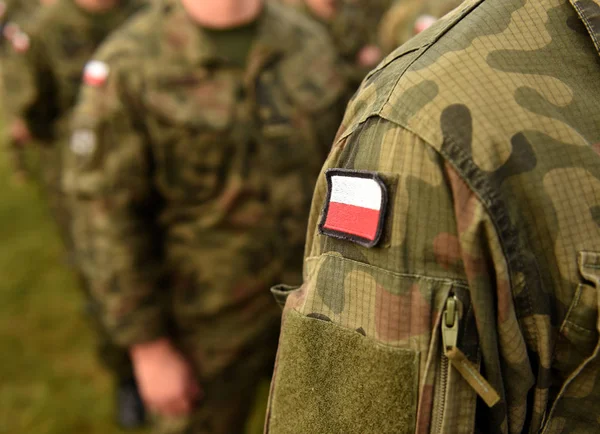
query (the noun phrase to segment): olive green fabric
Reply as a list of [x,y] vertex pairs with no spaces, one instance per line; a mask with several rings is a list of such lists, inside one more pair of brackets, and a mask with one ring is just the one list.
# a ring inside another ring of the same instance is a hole
[[[420,358],[416,433],[556,434],[600,432],[600,324],[599,320],[600,192],[600,0],[473,0],[467,1],[395,51],[368,75],[348,109],[337,139],[317,183],[309,223],[303,286],[288,296],[281,330],[291,348],[324,331],[309,322],[304,332],[292,331],[288,319],[294,310],[307,317],[327,317],[335,324],[350,330],[362,329],[367,337],[387,345],[418,351]],[[397,189],[389,192],[384,241],[370,249],[322,234],[318,226],[329,197],[325,171],[329,169],[357,170],[397,175]],[[457,345],[502,399],[490,409],[442,355],[440,337],[450,325],[439,321],[447,288],[459,303]],[[323,354],[279,353],[276,382],[296,382],[298,395],[311,393],[296,378],[321,378],[325,374],[318,369]],[[271,403],[281,414],[297,410],[273,393]],[[298,357],[306,359],[304,372],[279,370]],[[340,388],[359,372],[351,372],[327,387]]]
[[231,29],[214,29],[204,28],[203,30],[215,46],[218,53],[225,59],[240,67],[245,65],[253,43],[257,30],[258,21],[254,21],[245,25]]
[[286,317],[286,326],[280,340],[279,357],[272,393],[273,404],[270,409],[268,433],[293,434],[327,433],[332,434],[373,434],[386,433],[409,434],[414,432],[415,426],[416,400],[419,358],[417,353],[411,350],[388,347],[365,337],[358,331],[344,329],[331,322],[316,318],[308,318],[292,310]]

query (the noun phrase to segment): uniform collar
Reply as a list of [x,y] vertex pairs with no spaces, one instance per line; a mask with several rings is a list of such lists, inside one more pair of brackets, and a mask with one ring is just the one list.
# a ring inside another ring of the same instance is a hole
[[[167,7],[163,22],[163,49],[179,59],[184,58],[185,62],[195,65],[209,65],[224,62],[209,36],[194,22],[190,18],[179,0],[166,0]],[[278,7],[267,2],[259,18],[256,40],[249,55],[249,63],[256,54],[260,57],[272,57],[286,52],[287,48],[285,44],[287,39],[280,35],[282,27],[282,18]]]
[[600,54],[600,0],[570,0],[573,7],[574,7],[589,33],[599,54]]

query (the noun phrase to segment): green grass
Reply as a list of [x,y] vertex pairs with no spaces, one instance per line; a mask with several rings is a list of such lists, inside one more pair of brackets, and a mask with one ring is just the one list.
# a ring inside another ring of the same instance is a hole
[[82,312],[82,300],[74,279],[65,264],[65,255],[48,211],[35,183],[17,186],[12,180],[4,154],[0,160],[0,243],[0,341],[0,434],[99,434],[120,433],[112,424],[112,386],[110,378],[102,371],[94,358],[92,334]]
[[[122,433],[112,424],[112,384],[110,378],[98,365],[93,352],[93,336],[82,312],[82,300],[74,279],[65,264],[65,255],[48,211],[34,183],[18,186],[12,182],[5,154],[0,159],[0,317],[0,434],[101,434]],[[249,430],[253,434],[262,432],[262,418],[267,390],[263,387]]]

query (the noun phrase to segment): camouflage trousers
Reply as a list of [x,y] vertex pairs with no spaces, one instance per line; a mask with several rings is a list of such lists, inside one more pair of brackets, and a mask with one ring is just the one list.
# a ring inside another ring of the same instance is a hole
[[87,280],[79,270],[70,229],[71,217],[67,200],[61,189],[61,160],[60,155],[54,148],[44,147],[40,149],[40,175],[43,194],[66,250],[67,261],[71,269],[76,275],[78,283],[84,297],[84,311],[95,335],[95,340],[97,357],[100,363],[114,378],[118,382],[131,379],[133,375],[133,368],[127,351],[113,343],[99,317],[97,303],[92,299]]
[[[275,358],[279,332],[279,321],[254,342],[246,351],[239,355],[236,362],[211,378],[205,378],[200,374],[200,383],[203,393],[203,397],[190,417],[184,418],[171,418],[155,417],[153,434],[242,434],[246,432],[250,434],[258,434],[263,432],[261,424],[251,432],[246,431],[249,417],[256,404],[259,389],[271,379]],[[184,344],[181,348],[191,361],[195,359],[194,354],[189,354],[195,350]],[[197,372],[201,372],[201,366],[194,366]]]

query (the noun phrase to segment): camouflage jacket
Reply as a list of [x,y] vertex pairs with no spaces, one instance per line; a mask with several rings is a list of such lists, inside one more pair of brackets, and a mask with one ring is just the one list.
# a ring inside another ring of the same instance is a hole
[[48,139],[63,137],[68,134],[68,119],[75,102],[80,85],[84,66],[102,41],[116,28],[123,24],[131,15],[142,7],[144,0],[122,0],[121,4],[113,10],[100,14],[93,14],[85,11],[76,5],[74,0],[58,0],[55,4],[43,8],[33,21],[26,25],[13,40],[13,49],[4,73],[4,78],[6,91],[5,104],[8,119],[23,118],[29,123],[33,133],[39,138]]
[[600,282],[600,42],[598,0],[470,0],[400,48],[367,77],[348,110],[340,133],[317,184],[309,225],[303,286],[296,290],[273,288],[281,303],[287,298],[269,412],[268,433],[504,433],[583,434],[600,432],[600,322],[598,317]]
[[162,336],[173,321],[179,334],[198,334],[197,346],[234,357],[237,350],[279,316],[267,288],[288,269],[300,280],[307,215],[316,177],[328,152],[343,113],[342,98],[346,92],[344,82],[336,72],[334,51],[319,28],[289,8],[269,3],[261,15],[256,36],[245,69],[230,64],[217,53],[206,33],[192,22],[178,1],[168,0],[132,22],[101,49],[94,63],[105,67],[107,81],[85,86],[75,115],[72,151],[64,185],[75,199],[75,237],[97,298],[104,303],[104,320],[118,342],[128,345]]

